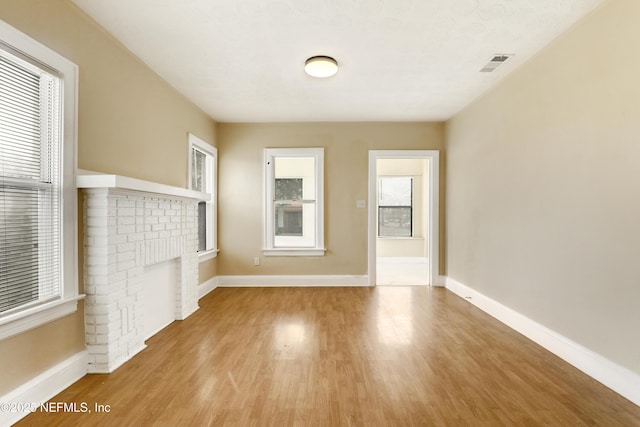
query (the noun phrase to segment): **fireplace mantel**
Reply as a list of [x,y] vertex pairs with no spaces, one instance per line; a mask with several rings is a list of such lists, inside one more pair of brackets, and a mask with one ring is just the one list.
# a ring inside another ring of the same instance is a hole
[[107,174],[85,170],[78,170],[77,173],[76,183],[78,188],[98,188],[119,189],[144,192],[166,196],[195,199],[201,201],[208,201],[212,198],[210,194],[173,186],[138,179],[114,174]]

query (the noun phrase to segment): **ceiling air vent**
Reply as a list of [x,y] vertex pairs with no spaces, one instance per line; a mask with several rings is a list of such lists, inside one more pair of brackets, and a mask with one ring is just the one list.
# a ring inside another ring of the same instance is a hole
[[508,59],[514,55],[512,54],[495,54],[490,60],[480,71],[481,72],[492,72],[496,69]]

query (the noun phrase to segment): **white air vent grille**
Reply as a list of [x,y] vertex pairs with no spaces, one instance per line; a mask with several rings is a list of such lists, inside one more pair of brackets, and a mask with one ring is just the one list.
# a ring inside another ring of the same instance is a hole
[[479,72],[492,72],[505,62],[508,59],[514,55],[512,54],[495,54],[490,60]]

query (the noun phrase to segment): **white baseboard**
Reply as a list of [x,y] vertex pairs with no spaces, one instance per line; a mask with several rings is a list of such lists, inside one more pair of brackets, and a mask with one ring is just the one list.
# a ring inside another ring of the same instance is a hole
[[338,287],[361,286],[369,286],[368,281],[368,276],[364,275],[360,276],[344,275],[247,275],[245,276],[217,276],[218,280],[218,286],[223,287]]
[[109,363],[105,366],[104,364],[91,364],[88,360],[87,372],[91,374],[109,374],[113,372],[117,369],[122,366],[147,347],[144,343],[135,348],[128,351],[128,353]]
[[[56,395],[87,374],[88,360],[88,356],[86,351],[82,351],[50,368],[46,371],[5,395],[0,397],[0,403],[7,404],[15,409],[26,409],[25,404],[37,407],[42,403],[46,402]],[[14,424],[31,412],[22,410],[24,411],[0,411],[0,425],[7,426]]]
[[446,287],[447,283],[447,277],[445,276],[440,275],[436,276],[436,282],[432,284],[432,286],[439,287]]
[[378,264],[428,264],[428,258],[424,257],[377,257],[376,259]]
[[450,290],[495,318],[543,347],[601,383],[640,407],[640,375],[592,351],[498,302],[451,278],[446,278],[446,288]]
[[198,286],[198,299],[202,298],[203,297],[212,291],[217,287],[219,286],[219,276],[216,276],[202,283]]

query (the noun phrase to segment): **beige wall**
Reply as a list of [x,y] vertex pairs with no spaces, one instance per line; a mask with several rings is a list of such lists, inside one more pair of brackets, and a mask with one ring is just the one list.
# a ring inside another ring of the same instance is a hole
[[640,98],[640,56],[636,53],[640,34],[640,2],[633,0],[616,0],[608,2],[526,64],[495,89],[447,123],[447,267],[449,276],[506,305],[576,342],[640,374],[640,309],[640,263],[638,259],[640,244]]
[[[70,2],[65,0],[0,0],[0,19],[13,26],[79,65],[79,119],[78,164],[80,168],[124,175],[186,188],[187,180],[187,132],[191,132],[215,146],[216,123],[162,80]],[[60,361],[84,348],[83,317],[80,312],[43,327],[0,342],[0,396]],[[215,275],[215,260],[200,267],[201,282]]]
[[[219,179],[219,236],[220,240],[219,275],[281,275],[285,274],[332,275],[363,275],[367,273],[367,209],[358,209],[355,201],[359,199],[368,199],[368,149],[443,149],[443,123],[333,123],[247,124],[223,124],[218,124],[218,144],[220,156]],[[328,250],[324,257],[262,257],[261,266],[253,266],[253,258],[261,255],[263,240],[263,177],[263,149],[280,147],[325,147],[325,243]],[[444,249],[444,238],[440,246]],[[440,186],[444,188],[443,178]]]

